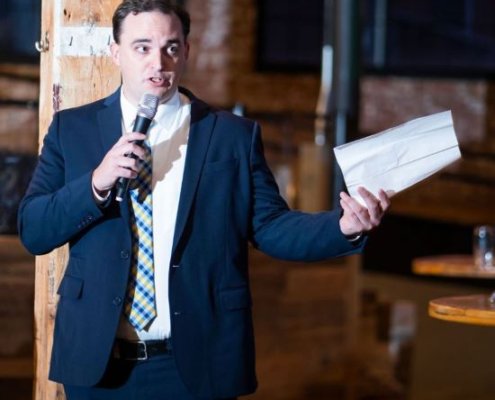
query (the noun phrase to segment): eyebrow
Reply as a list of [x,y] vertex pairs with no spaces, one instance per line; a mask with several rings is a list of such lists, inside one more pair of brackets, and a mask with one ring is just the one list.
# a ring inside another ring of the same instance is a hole
[[[132,45],[144,43],[151,43],[152,41],[151,39],[143,38],[139,38],[132,41],[131,44]],[[181,40],[177,38],[178,39],[171,39],[166,42],[166,45],[175,44],[181,44]]]
[[151,39],[148,39],[143,38],[139,39],[136,39],[131,42],[132,45],[142,43],[151,43]]

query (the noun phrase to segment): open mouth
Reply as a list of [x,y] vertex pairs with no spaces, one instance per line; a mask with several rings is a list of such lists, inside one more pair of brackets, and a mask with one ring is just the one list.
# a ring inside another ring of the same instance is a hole
[[166,81],[161,77],[152,77],[149,79],[153,84],[160,85],[162,84]]
[[172,87],[172,81],[171,77],[163,76],[152,76],[148,78],[148,83],[150,87],[158,89],[167,89]]

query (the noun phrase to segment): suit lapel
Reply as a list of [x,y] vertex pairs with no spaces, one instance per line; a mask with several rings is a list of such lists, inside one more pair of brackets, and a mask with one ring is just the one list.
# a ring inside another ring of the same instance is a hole
[[98,112],[98,120],[100,132],[100,136],[102,143],[104,155],[111,148],[122,135],[122,128],[121,121],[122,117],[120,105],[120,90],[119,90],[104,100],[104,107]]
[[[189,91],[181,89],[192,101],[191,106],[191,123],[188,142],[188,147],[181,191],[173,244],[172,255],[174,255],[182,237],[193,202],[210,141],[216,117],[213,113],[209,112],[209,107],[204,103],[196,99]],[[104,101],[105,106],[98,114],[98,120],[102,144],[103,154],[107,152],[121,136],[121,122],[120,89]],[[122,217],[128,221],[129,215],[128,202],[123,200],[120,204]]]
[[185,229],[195,195],[211,137],[216,117],[213,113],[208,113],[208,106],[193,97],[190,93],[186,92],[189,97],[192,97],[191,112],[191,123],[188,142],[188,146],[184,174],[183,178],[174,237],[172,253],[172,260]]

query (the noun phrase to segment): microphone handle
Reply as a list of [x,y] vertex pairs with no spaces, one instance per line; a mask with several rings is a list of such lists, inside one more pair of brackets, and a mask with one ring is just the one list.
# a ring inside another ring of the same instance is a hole
[[[115,198],[117,202],[122,202],[128,191],[130,179],[121,177],[117,180],[116,187],[116,193]],[[133,132],[137,132],[146,134],[152,121],[152,120],[143,116],[138,114],[136,118],[135,123],[133,128]],[[143,141],[134,141],[135,144],[142,146]],[[128,157],[136,158],[136,156],[132,153],[125,155]]]

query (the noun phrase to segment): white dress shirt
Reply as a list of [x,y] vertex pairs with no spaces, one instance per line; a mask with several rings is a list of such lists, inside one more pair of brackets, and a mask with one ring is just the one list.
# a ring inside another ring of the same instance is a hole
[[[150,340],[168,338],[171,333],[168,288],[169,269],[180,194],[182,184],[190,125],[190,100],[177,91],[167,103],[159,105],[148,134],[148,140],[152,153],[152,186],[153,238],[155,289],[157,316],[145,330],[137,332],[123,314],[116,337],[134,340]],[[121,90],[121,105],[123,120],[123,132],[131,132],[137,110],[125,97]]]

